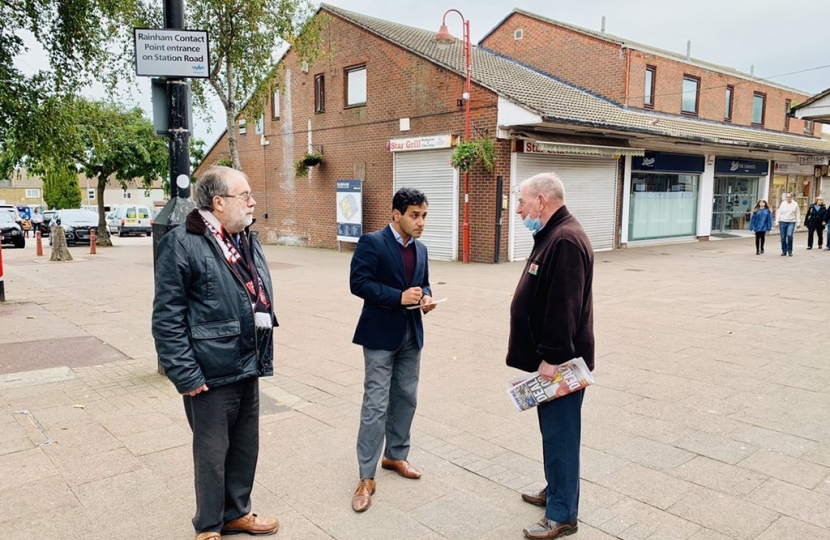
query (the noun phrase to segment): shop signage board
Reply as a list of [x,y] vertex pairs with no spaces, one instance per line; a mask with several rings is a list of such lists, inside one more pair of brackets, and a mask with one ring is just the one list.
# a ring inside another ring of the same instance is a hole
[[453,139],[452,135],[447,134],[441,135],[396,139],[390,140],[387,144],[387,149],[393,152],[452,148]]
[[362,180],[353,179],[351,180],[336,180],[336,206],[337,240],[356,243],[362,234]]
[[799,156],[799,164],[802,165],[823,166],[827,166],[830,160],[827,156]]
[[814,165],[801,165],[797,163],[789,162],[775,162],[775,174],[788,174],[812,176],[814,172]]
[[210,74],[208,35],[206,31],[196,30],[162,29],[134,28],[134,38],[136,74],[140,76],[146,76],[180,78],[208,78]]
[[670,153],[646,151],[643,157],[632,157],[632,169],[639,171],[683,172],[700,173],[704,172],[705,162],[705,157],[701,155],[678,154]]
[[769,161],[753,160],[739,158],[717,157],[715,163],[715,173],[719,175],[726,175],[765,176],[769,173]]

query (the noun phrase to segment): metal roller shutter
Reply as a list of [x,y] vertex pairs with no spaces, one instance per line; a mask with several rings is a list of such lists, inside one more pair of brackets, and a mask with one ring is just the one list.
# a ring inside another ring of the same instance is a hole
[[458,208],[458,179],[456,170],[449,165],[452,150],[431,150],[427,151],[396,152],[394,160],[394,191],[404,187],[410,187],[423,191],[428,200],[428,214],[424,231],[420,239],[428,248],[429,258],[436,260],[457,260],[458,221],[456,209]]
[[577,156],[553,156],[541,154],[520,154],[516,155],[516,173],[511,181],[511,228],[509,252],[511,261],[526,259],[530,254],[533,244],[532,234],[524,227],[520,216],[515,213],[518,199],[517,188],[523,180],[542,172],[555,172],[562,178],[565,188],[567,208],[578,220],[586,232],[595,251],[612,250],[614,241],[616,198],[617,194],[616,183],[617,160],[612,158]]

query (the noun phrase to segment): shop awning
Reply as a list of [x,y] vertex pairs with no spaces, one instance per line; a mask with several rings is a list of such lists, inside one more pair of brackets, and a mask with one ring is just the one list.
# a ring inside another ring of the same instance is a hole
[[580,155],[604,157],[635,156],[643,156],[646,149],[630,147],[628,141],[623,139],[581,136],[571,136],[537,132],[516,132],[513,137],[532,142],[538,151],[569,155]]

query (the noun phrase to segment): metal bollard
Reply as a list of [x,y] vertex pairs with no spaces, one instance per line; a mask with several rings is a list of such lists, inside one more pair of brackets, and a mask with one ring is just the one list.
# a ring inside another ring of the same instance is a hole
[[2,245],[0,241],[0,302],[5,302],[4,274],[3,269]]
[[96,233],[95,229],[90,229],[90,254],[96,254]]
[[37,231],[36,232],[36,256],[41,257],[39,256],[43,256],[42,239],[42,235],[40,230],[39,230]]

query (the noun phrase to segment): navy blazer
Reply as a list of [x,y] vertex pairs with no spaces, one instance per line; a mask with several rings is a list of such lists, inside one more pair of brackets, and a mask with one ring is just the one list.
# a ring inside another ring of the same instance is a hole
[[408,318],[413,317],[419,349],[423,347],[423,326],[421,309],[409,310],[400,304],[403,291],[411,287],[421,287],[424,295],[432,296],[429,280],[427,247],[415,239],[416,257],[412,281],[406,284],[405,270],[399,244],[389,226],[381,230],[361,236],[351,261],[350,284],[351,293],[365,300],[352,342],[371,349],[396,351],[403,342]]

